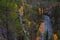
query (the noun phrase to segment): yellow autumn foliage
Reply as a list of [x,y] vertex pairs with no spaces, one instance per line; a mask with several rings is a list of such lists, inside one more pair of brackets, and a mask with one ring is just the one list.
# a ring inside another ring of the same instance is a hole
[[54,34],[54,40],[57,40],[58,38],[57,34]]
[[24,11],[24,7],[22,6],[20,6],[20,11],[23,15]]
[[16,9],[18,7],[16,3],[15,5]]
[[41,14],[41,10],[42,12],[41,8],[37,9],[39,10],[39,14]]
[[28,20],[27,24],[28,26],[29,28],[31,23],[29,20]]

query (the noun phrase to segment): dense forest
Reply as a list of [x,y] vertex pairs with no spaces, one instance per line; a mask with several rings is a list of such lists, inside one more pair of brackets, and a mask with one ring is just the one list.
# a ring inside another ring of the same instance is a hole
[[[36,33],[35,32],[37,32],[38,29],[39,23],[41,19],[36,19],[38,17],[39,18],[39,16],[37,16],[38,14],[35,13],[38,13],[38,10],[40,7],[41,9],[46,9],[46,8],[49,8],[50,6],[55,6],[57,4],[57,0],[0,0],[0,40],[36,40],[36,35],[35,35]],[[60,32],[59,32],[59,29],[57,33],[57,35],[59,35],[58,37],[55,35],[54,36],[56,36],[55,38],[56,38],[56,39],[54,39],[52,34],[52,38],[50,40],[57,40],[57,38],[58,38],[58,40],[60,40]],[[26,28],[26,30],[28,30],[28,32],[25,31],[24,27]],[[44,13],[44,11],[42,10],[42,13]],[[30,15],[32,16],[30,17]],[[31,34],[29,35],[29,33]],[[32,36],[31,38],[30,36]],[[33,31],[34,31],[34,34]],[[54,22],[54,21],[53,21]],[[31,23],[31,24],[30,24]],[[31,27],[30,27],[31,26]],[[29,29],[29,30],[28,29]],[[32,31],[31,31],[32,30]],[[25,32],[26,32],[26,33]],[[35,36],[35,37],[34,36]],[[46,39],[47,40],[47,39]]]

